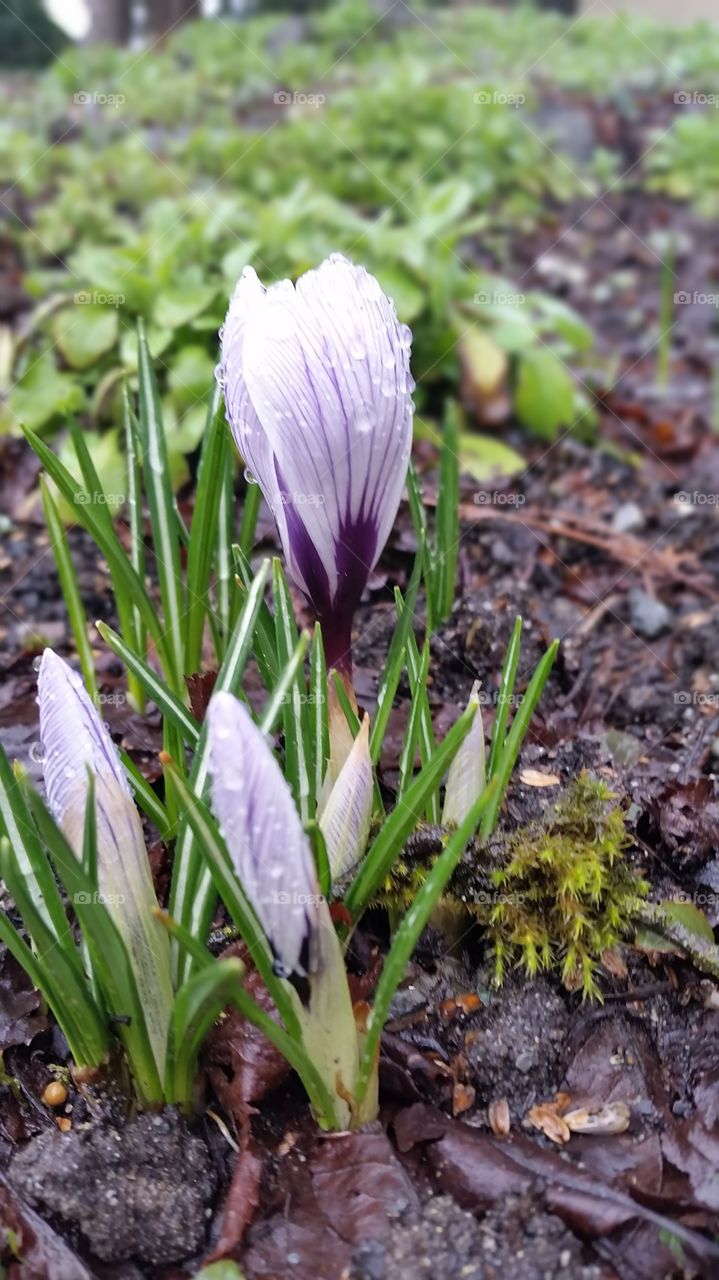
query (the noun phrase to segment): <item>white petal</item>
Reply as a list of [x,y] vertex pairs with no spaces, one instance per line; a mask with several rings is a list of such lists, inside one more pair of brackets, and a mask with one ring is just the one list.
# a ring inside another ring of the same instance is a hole
[[347,875],[361,860],[366,850],[372,810],[373,790],[373,777],[369,746],[369,717],[365,716],[350,752],[331,791],[319,823],[326,842],[329,861],[333,882]]
[[38,674],[38,694],[41,736],[44,755],[43,770],[49,806],[57,822],[62,824],[71,798],[84,814],[84,796],[87,791],[87,767],[99,778],[105,775],[127,796],[131,795],[119,756],[79,675],[49,648],[44,651]]
[[471,726],[450,766],[446,787],[442,819],[443,825],[455,824],[460,825],[484,790],[485,784],[485,742],[479,695],[479,682],[475,682],[467,705],[475,705],[477,709]]

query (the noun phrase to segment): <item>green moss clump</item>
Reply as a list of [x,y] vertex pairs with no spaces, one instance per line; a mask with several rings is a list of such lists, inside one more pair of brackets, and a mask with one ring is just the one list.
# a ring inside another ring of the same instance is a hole
[[[567,787],[541,818],[502,840],[470,846],[436,912],[433,923],[443,932],[464,936],[468,912],[483,928],[494,953],[496,982],[500,985],[509,967],[523,968],[530,977],[541,971],[557,971],[568,988],[581,989],[586,996],[601,998],[595,975],[604,952],[612,949],[626,934],[649,887],[628,865],[623,853],[631,842],[616,796],[603,780],[584,772]],[[440,828],[418,828],[374,901],[388,910],[393,921],[410,906],[449,835]]]
[[487,931],[494,952],[496,981],[501,982],[508,964],[523,968],[531,976],[542,970],[559,969],[564,983],[572,989],[581,988],[586,996],[600,997],[595,974],[604,952],[614,947],[629,930],[638,899],[645,896],[650,886],[635,875],[623,856],[630,841],[616,796],[603,781],[583,772],[539,821],[516,832],[507,842],[500,865],[489,873],[492,889],[469,907]]

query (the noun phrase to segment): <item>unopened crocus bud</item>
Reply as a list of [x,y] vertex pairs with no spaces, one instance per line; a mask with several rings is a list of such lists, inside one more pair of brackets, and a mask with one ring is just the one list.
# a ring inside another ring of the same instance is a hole
[[485,789],[485,744],[479,692],[480,684],[475,682],[467,705],[476,707],[476,712],[471,726],[454,758],[448,773],[442,819],[444,825],[460,825]]
[[320,815],[319,824],[325,839],[332,880],[336,882],[348,875],[361,860],[366,850],[372,810],[373,792],[373,772],[369,749],[369,718],[365,715],[363,722]]
[[303,275],[295,285],[286,280],[265,289],[252,269],[246,267],[234,291],[223,331],[220,376],[224,386],[228,419],[240,451],[273,512],[290,573],[321,621],[328,665],[348,676],[351,669],[351,627],[353,615],[394,522],[406,476],[411,447],[414,384],[409,371],[410,330],[398,322],[394,307],[371,274],[335,253],[319,266]]
[[311,849],[290,791],[265,738],[241,701],[225,691],[212,696],[208,711],[208,735],[213,808],[236,873],[266,935],[275,956],[279,974],[288,977],[309,975],[317,971],[322,958],[319,942],[328,908],[321,896]]
[[311,848],[290,791],[266,739],[243,704],[228,692],[217,692],[209,702],[208,719],[212,805],[236,873],[274,954],[278,975],[289,980],[306,1051],[335,1098],[338,1116],[344,1125],[352,1121],[352,1099],[358,1071],[357,1031],[345,972],[343,956],[327,904],[320,890]]
[[89,791],[88,770],[94,777],[97,843],[97,879],[100,901],[108,910],[125,943],[133,970],[160,1079],[164,1076],[169,1018],[173,999],[169,938],[153,915],[157,902],[144,841],[141,822],[116,748],[78,674],[50,649],[45,650],[40,664],[38,682],[40,728],[44,754],[43,770],[49,809],[78,858],[82,855],[86,805]]

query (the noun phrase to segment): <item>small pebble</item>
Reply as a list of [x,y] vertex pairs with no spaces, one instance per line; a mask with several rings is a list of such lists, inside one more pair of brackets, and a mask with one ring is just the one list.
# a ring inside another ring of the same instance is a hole
[[67,1088],[59,1081],[52,1081],[45,1088],[42,1095],[42,1100],[45,1105],[52,1107],[57,1107],[61,1106],[67,1101],[68,1093]]
[[611,522],[612,529],[618,533],[638,532],[644,528],[646,521],[641,509],[635,502],[627,502],[620,505],[615,512]]
[[640,588],[633,588],[628,594],[630,625],[638,634],[653,640],[672,625],[672,613],[666,605]]

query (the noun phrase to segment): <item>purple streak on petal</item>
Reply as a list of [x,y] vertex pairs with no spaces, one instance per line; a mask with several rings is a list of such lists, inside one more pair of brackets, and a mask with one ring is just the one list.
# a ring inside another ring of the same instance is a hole
[[292,796],[266,740],[241,702],[226,691],[213,695],[208,710],[208,736],[213,807],[237,875],[286,977],[311,975],[316,969],[322,910],[313,857]]

